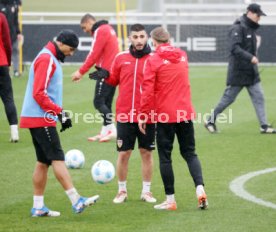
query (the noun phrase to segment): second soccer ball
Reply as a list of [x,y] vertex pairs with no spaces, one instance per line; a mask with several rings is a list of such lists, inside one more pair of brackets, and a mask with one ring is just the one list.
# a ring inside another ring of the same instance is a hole
[[115,169],[112,163],[106,160],[100,160],[93,164],[93,165],[91,169],[91,173],[93,180],[97,183],[101,184],[105,184],[111,181],[115,176]]

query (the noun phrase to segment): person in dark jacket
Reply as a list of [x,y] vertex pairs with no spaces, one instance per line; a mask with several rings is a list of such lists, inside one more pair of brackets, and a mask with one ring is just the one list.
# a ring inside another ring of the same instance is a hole
[[206,129],[211,133],[216,133],[217,129],[215,122],[218,115],[225,110],[228,106],[234,102],[237,96],[245,86],[249,94],[257,115],[260,125],[260,132],[264,134],[271,134],[276,133],[276,130],[268,124],[265,109],[264,96],[260,80],[258,69],[258,65],[259,61],[257,57],[257,38],[256,31],[260,26],[258,23],[261,17],[266,15],[262,10],[260,5],[253,3],[247,7],[247,12],[237,20],[234,23],[231,27],[229,33],[229,47],[230,53],[227,77],[227,86],[220,101],[205,123]]

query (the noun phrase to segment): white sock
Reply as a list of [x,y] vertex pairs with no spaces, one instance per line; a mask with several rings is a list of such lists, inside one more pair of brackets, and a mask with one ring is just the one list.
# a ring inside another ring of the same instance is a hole
[[15,140],[19,139],[18,130],[18,125],[10,125],[11,135],[12,139],[17,139]]
[[80,196],[76,189],[74,188],[72,188],[70,189],[66,191],[65,191],[73,206],[74,205],[78,202],[78,201],[80,197]]
[[118,181],[119,192],[123,191],[126,192],[127,192],[127,190],[126,185],[127,181]]
[[109,131],[116,132],[116,128],[114,124],[112,123],[113,124],[109,124],[105,127],[107,127],[107,131]]
[[196,193],[197,197],[203,195],[201,194],[205,193],[203,185],[198,185],[196,188]]
[[44,196],[33,196],[33,208],[39,209],[43,208],[44,204]]
[[142,193],[150,192],[151,184],[151,182],[149,182],[143,181],[143,186]]
[[102,126],[100,134],[101,136],[105,136],[107,134],[108,130],[107,131],[107,126]]
[[167,202],[172,203],[170,202],[175,202],[175,198],[174,194],[169,194],[171,195],[166,195],[167,201]]

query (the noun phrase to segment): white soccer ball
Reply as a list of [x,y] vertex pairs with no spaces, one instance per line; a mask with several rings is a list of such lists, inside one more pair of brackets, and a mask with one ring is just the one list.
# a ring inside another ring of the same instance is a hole
[[101,184],[105,184],[111,181],[115,176],[115,169],[112,163],[106,160],[100,160],[93,164],[93,165],[91,169],[91,173],[93,180],[97,183]]
[[69,150],[65,155],[65,163],[68,168],[77,169],[83,168],[83,167],[85,163],[85,157],[82,151],[75,149],[71,149],[73,150]]

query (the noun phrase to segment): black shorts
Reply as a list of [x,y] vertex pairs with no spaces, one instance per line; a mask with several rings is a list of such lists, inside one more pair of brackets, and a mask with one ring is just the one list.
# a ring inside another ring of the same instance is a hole
[[38,128],[30,128],[30,131],[35,149],[37,158],[37,162],[38,161],[45,164],[51,165],[52,161],[55,160],[60,160],[64,161],[64,153],[61,147],[59,136],[57,132],[56,127],[42,127]]
[[135,146],[136,137],[138,140],[138,147],[143,149],[150,150],[150,151],[155,149],[155,124],[147,124],[146,131],[146,135],[142,134],[139,129],[138,124],[139,123],[132,123],[126,122],[128,123],[123,123],[117,122],[117,151],[124,151],[133,150]]

